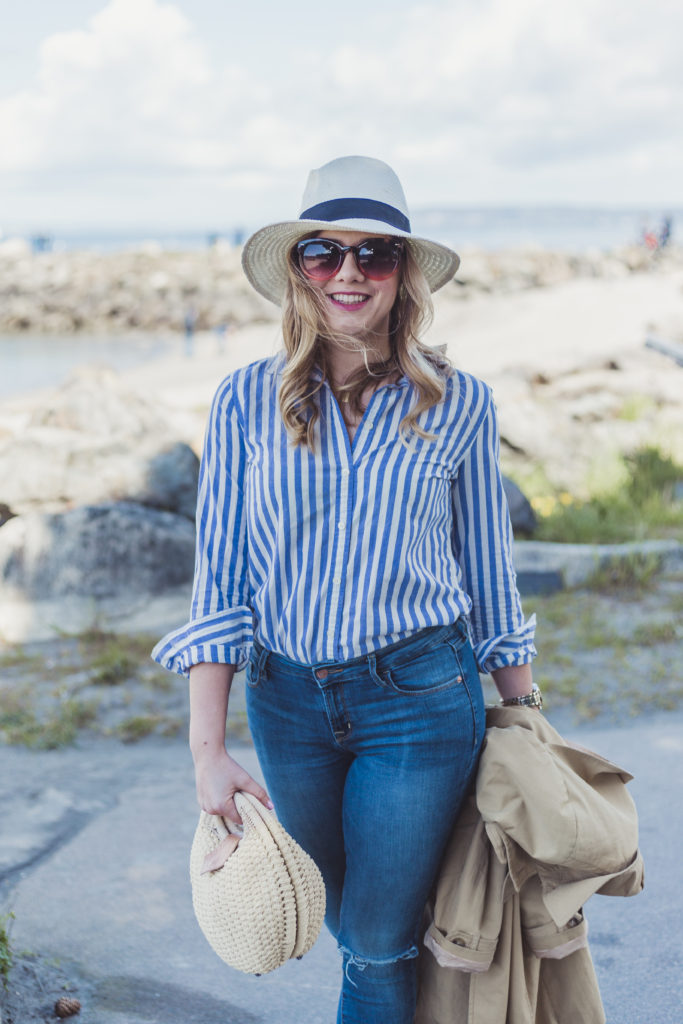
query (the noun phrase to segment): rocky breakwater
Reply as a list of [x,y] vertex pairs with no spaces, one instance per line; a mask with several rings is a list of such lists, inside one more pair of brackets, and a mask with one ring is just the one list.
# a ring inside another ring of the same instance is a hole
[[192,580],[194,548],[194,511],[198,472],[198,457],[187,444],[172,440],[173,430],[161,411],[127,386],[110,370],[79,371],[63,388],[33,408],[5,409],[0,420],[0,508],[4,510],[0,530],[0,602],[6,610],[13,602],[52,603],[51,617],[59,624],[62,607],[72,599],[88,599],[92,616],[101,600],[138,601]]
[[[240,250],[219,245],[202,251],[170,252],[151,244],[136,251],[109,253],[85,252],[32,253],[26,242],[10,240],[0,244],[0,333],[48,333],[144,331],[182,331],[189,312],[197,330],[242,326],[249,323],[277,321],[278,310],[252,290],[240,268]],[[460,300],[481,294],[504,293],[552,286],[580,277],[606,279],[683,266],[683,251],[671,248],[656,256],[641,247],[634,246],[607,253],[598,251],[573,254],[534,249],[501,251],[463,250],[461,268],[455,280],[444,288],[439,301]]]
[[553,251],[536,247],[507,249],[492,251],[465,248],[461,252],[461,265],[452,283],[442,293],[450,298],[466,298],[483,293],[508,293],[537,288],[552,287],[577,278],[608,279],[623,278],[635,273],[647,273],[679,269],[683,266],[683,248],[673,247],[654,253],[642,246],[630,245],[609,251],[590,249],[578,253]]
[[18,239],[0,243],[0,333],[44,333],[65,334],[77,332],[108,333],[139,331],[182,331],[189,313],[196,329],[227,328],[274,319],[278,313],[273,306],[252,290],[241,270],[239,250],[219,246],[198,252],[166,252],[152,244],[136,251],[109,253],[87,252],[58,252],[33,254],[27,244]]

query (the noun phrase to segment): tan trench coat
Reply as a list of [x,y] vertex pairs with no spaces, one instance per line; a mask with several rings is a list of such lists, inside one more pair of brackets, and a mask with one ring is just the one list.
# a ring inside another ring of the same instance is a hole
[[601,756],[566,742],[540,713],[524,708],[491,708],[487,710],[487,731],[474,790],[462,809],[452,835],[427,914],[428,925],[419,964],[420,984],[416,1024],[604,1024],[605,1017],[587,942],[587,926],[581,907],[593,893],[628,896],[643,888],[643,863],[639,852],[636,808],[624,785],[633,777]]

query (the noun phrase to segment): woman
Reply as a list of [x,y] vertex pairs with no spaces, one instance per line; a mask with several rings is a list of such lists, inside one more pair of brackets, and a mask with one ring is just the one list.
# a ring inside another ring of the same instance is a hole
[[243,264],[249,280],[260,293],[283,306],[284,353],[231,373],[218,390],[211,412],[200,478],[196,575],[190,623],[161,641],[154,654],[164,666],[190,674],[191,742],[200,804],[206,811],[238,819],[232,794],[243,788],[271,806],[267,793],[225,752],[225,722],[234,669],[246,665],[249,722],[260,763],[280,820],[320,866],[327,888],[327,925],[337,940],[344,965],[338,1020],[342,1024],[408,1024],[413,1021],[420,920],[451,827],[476,765],[484,730],[484,709],[478,671],[491,671],[504,702],[538,704],[529,664],[534,655],[532,622],[523,619],[511,559],[511,532],[498,463],[498,436],[490,390],[418,340],[431,315],[430,293],[453,277],[460,259],[444,246],[412,236],[403,191],[392,169],[378,160],[348,156],[310,173],[299,220],[262,228],[244,245]]

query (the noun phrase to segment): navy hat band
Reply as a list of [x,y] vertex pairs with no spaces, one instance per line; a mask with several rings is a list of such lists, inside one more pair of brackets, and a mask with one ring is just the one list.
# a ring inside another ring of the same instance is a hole
[[320,203],[302,212],[299,219],[304,219],[330,222],[342,220],[367,219],[380,221],[405,232],[411,232],[410,220],[398,209],[388,204],[373,200],[358,198],[340,198]]

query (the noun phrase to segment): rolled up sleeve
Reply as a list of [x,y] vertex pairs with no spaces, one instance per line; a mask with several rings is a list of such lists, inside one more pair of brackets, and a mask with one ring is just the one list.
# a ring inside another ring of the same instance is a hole
[[528,663],[535,657],[535,616],[524,619],[512,557],[512,529],[499,463],[499,437],[495,407],[492,399],[465,455],[452,486],[455,552],[462,574],[462,583],[472,602],[470,625],[475,656],[481,673],[503,667]]
[[163,637],[153,650],[152,657],[165,668],[187,676],[192,665],[205,662],[231,664],[240,668],[246,665],[253,641],[253,618],[249,582],[246,507],[244,497],[246,456],[241,418],[230,377],[220,387],[213,401],[206,433],[199,478],[196,524],[197,528],[195,568],[190,619],[185,625]]

